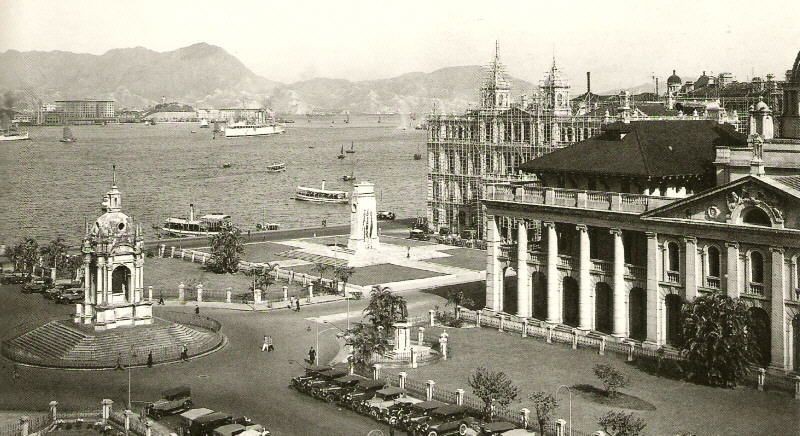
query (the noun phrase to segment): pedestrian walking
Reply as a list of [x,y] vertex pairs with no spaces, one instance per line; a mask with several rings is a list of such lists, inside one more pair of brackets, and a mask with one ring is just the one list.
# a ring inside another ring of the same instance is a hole
[[316,360],[316,351],[312,345],[309,350],[308,352],[309,362],[310,365],[314,365]]
[[268,337],[269,336],[265,335],[263,341],[261,349],[262,352],[266,351],[268,348]]
[[266,337],[267,341],[267,352],[272,352],[274,349],[273,341],[271,335],[269,335]]
[[200,313],[200,311],[199,306],[196,306],[195,309],[195,315],[199,315]]
[[300,299],[298,299],[300,298],[296,299],[295,304],[296,302],[296,311],[299,312],[300,310]]
[[182,346],[181,355],[181,359],[184,361],[188,361],[189,356],[188,355],[188,348],[186,344],[183,344]]
[[147,363],[147,367],[152,368],[153,364],[153,356],[152,351],[150,351],[148,352]]
[[117,370],[121,370],[124,369],[122,363],[121,351],[118,355],[117,361],[115,369]]
[[159,305],[163,305],[165,304],[164,300],[163,295],[160,295],[158,302]]

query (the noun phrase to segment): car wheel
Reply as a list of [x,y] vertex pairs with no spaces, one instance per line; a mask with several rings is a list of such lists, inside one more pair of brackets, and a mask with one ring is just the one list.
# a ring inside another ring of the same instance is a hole
[[438,436],[438,433],[437,432],[432,430],[433,431],[429,431],[426,436]]
[[395,426],[397,423],[397,418],[395,417],[390,417],[388,420],[388,424],[391,426]]
[[467,432],[468,427],[467,424],[462,422],[459,426],[458,430],[458,434],[461,436],[465,436]]

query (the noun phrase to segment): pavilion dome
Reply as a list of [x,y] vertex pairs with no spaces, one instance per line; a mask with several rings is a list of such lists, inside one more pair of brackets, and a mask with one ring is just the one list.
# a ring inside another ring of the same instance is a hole
[[673,70],[673,72],[671,76],[667,79],[667,84],[670,85],[680,85],[682,82],[681,78],[677,75],[675,70]]
[[130,225],[130,218],[122,212],[118,211],[110,211],[98,217],[92,230],[92,235],[96,236],[100,235],[105,236],[116,236],[124,234],[128,234],[128,230]]

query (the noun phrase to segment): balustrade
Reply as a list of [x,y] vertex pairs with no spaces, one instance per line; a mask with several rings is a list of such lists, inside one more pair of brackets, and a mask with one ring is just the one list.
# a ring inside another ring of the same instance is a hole
[[565,255],[560,255],[558,261],[558,267],[561,268],[571,269],[575,269],[577,268],[576,261],[573,257]]
[[592,272],[608,275],[612,273],[612,263],[609,261],[600,260],[596,259],[592,259]]
[[718,290],[721,289],[721,282],[720,278],[716,277],[708,276],[706,278],[706,287],[712,289]]
[[625,276],[635,279],[642,280],[646,280],[646,267],[638,266],[629,264],[625,264]]
[[764,296],[764,284],[760,283],[751,282],[747,288],[745,293],[751,295]]
[[[597,191],[587,191],[570,189],[527,186],[513,186],[507,183],[489,183],[487,187],[484,200],[505,201],[526,204],[550,204],[571,207],[585,207],[589,209],[639,213],[644,212],[674,201],[674,198],[649,196],[637,194],[616,193]],[[546,191],[551,191],[553,195],[548,198]]]
[[669,283],[680,283],[680,273],[676,271],[667,271],[666,274],[666,281]]

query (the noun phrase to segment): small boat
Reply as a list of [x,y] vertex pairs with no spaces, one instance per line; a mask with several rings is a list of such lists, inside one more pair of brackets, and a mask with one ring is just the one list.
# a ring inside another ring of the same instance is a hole
[[415,153],[413,157],[414,160],[420,160],[422,159],[422,155],[419,153]]
[[190,213],[188,218],[182,217],[177,218],[171,217],[166,220],[161,228],[162,231],[171,235],[180,236],[211,236],[219,233],[223,224],[231,221],[231,216],[218,213],[204,215],[195,220],[195,214],[194,205],[190,203]]
[[222,168],[231,168],[232,164],[228,162],[222,164]]
[[27,131],[20,131],[15,128],[5,130],[0,130],[0,141],[8,141],[27,140],[31,140]]
[[256,226],[256,230],[259,231],[272,231],[279,230],[280,226],[280,224],[276,223],[272,223],[266,222],[264,223],[257,223]]
[[299,186],[297,188],[295,200],[304,201],[323,203],[348,203],[349,199],[349,195],[347,191],[327,190],[325,188],[325,181],[323,180],[321,189]]
[[64,127],[63,130],[62,137],[59,141],[63,143],[72,143],[77,141],[69,127]]
[[352,154],[356,153],[354,149],[354,144],[351,140],[351,147],[350,149],[345,151],[345,153]]
[[341,148],[340,153],[337,157],[339,159],[344,159],[345,157],[344,151],[344,147],[342,144]]
[[356,179],[356,175],[355,177],[354,171],[356,163],[356,161],[353,162],[353,167],[351,170],[351,171],[350,175],[343,175],[342,178],[343,181],[355,181]]
[[271,173],[273,173],[282,172],[286,170],[286,164],[284,163],[279,163],[275,164],[269,165],[266,168],[266,172]]
[[207,119],[201,119],[199,127],[202,128],[210,128],[210,127],[209,123]]

